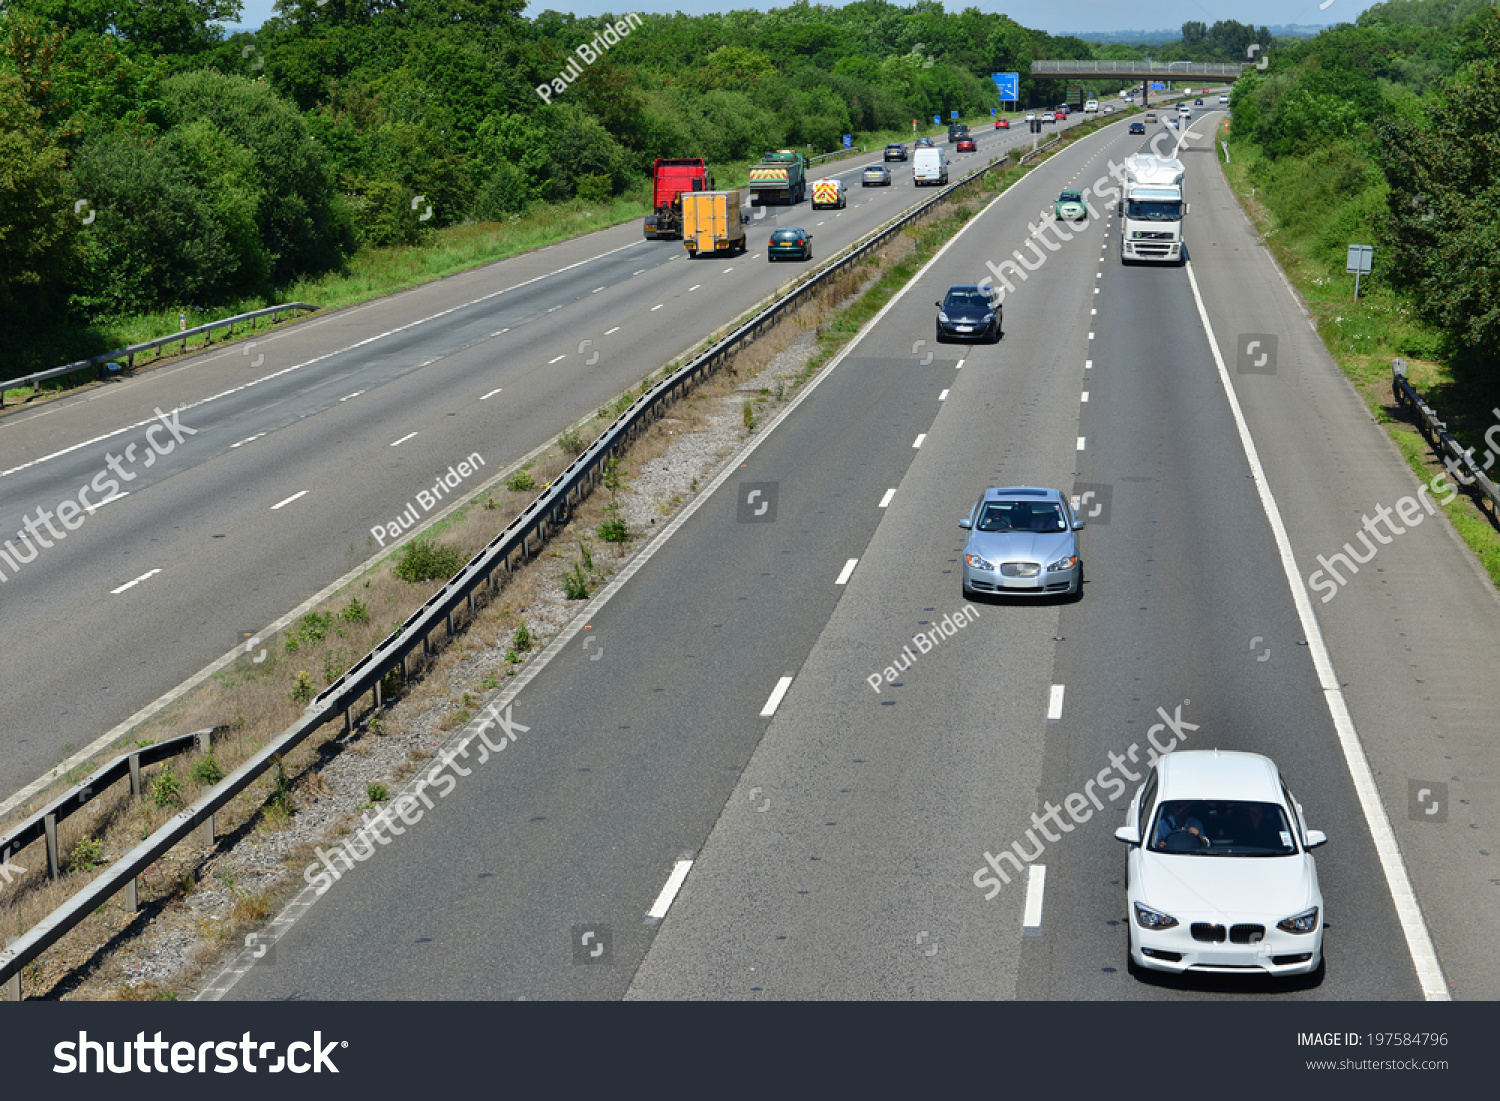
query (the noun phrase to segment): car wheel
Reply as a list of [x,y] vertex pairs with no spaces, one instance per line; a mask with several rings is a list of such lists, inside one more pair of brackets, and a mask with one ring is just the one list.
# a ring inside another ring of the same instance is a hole
[[948,342],[940,327],[936,331],[935,339],[937,344],[944,344]]
[[804,260],[811,261],[813,258],[810,247],[805,250]]
[[1133,934],[1129,923],[1130,919],[1127,915],[1127,942],[1126,971],[1129,976],[1135,979],[1141,979],[1143,970],[1136,962],[1133,953]]
[[1071,602],[1076,603],[1081,601],[1083,597],[1085,576],[1083,567],[1080,561],[1079,576],[1077,586],[1075,592],[1069,595]]
[[990,343],[993,344],[999,343],[1001,338],[1001,333],[999,320],[998,318],[992,326],[990,337]]

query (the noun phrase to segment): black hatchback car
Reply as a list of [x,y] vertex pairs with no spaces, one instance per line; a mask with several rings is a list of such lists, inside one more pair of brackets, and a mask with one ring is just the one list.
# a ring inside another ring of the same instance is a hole
[[904,162],[908,160],[908,152],[904,145],[900,144],[890,144],[885,147],[884,154],[884,158],[885,162],[896,161]]
[[943,301],[935,303],[939,310],[936,326],[936,339],[939,344],[952,340],[986,340],[991,343],[999,342],[1002,334],[1002,306],[992,299],[992,292],[977,285],[957,285],[951,287]]

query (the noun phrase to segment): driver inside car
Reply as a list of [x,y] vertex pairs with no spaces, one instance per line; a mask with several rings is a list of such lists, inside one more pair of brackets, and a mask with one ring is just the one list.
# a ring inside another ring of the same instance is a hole
[[1153,847],[1159,850],[1165,850],[1168,836],[1175,832],[1185,831],[1198,837],[1207,843],[1207,839],[1202,821],[1194,813],[1197,809],[1194,804],[1187,802],[1173,802],[1164,807],[1158,821]]

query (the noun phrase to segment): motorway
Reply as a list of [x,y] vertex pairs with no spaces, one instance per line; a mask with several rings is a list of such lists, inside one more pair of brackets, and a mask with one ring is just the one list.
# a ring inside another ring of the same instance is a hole
[[[636,221],[184,359],[111,385],[0,417],[0,532],[19,532],[29,515],[41,538],[14,546],[36,556],[13,571],[0,564],[8,706],[0,717],[0,801],[142,709],[378,552],[369,529],[390,519],[449,467],[477,451],[485,465],[464,493],[597,409],[807,269],[764,261],[764,242],[774,227],[799,224],[814,231],[820,261],[934,192],[913,186],[910,164],[893,163],[892,187],[862,188],[857,177],[879,153],[836,171],[851,185],[845,211],[775,207],[751,224],[746,256],[688,260],[680,242],[643,241]],[[979,151],[954,157],[954,177],[1031,139],[1017,131],[978,131]],[[88,511],[50,522],[59,540],[36,517],[75,499]],[[154,411],[176,412],[177,433],[154,423]]]
[[[306,908],[277,945],[273,963],[250,967],[227,996],[246,999],[841,998],[1337,999],[1496,998],[1494,884],[1496,770],[1484,718],[1497,702],[1483,665],[1499,644],[1494,589],[1450,531],[1436,522],[1399,536],[1330,603],[1309,603],[1282,565],[1293,554],[1299,571],[1352,536],[1361,514],[1417,490],[1409,471],[1330,360],[1230,195],[1212,155],[1212,112],[1187,151],[1190,266],[1121,268],[1109,207],[1008,293],[1001,344],[933,348],[931,301],[1020,248],[1058,190],[1090,183],[1142,143],[1114,125],[1040,166],[969,225],[756,445],[653,544],[650,561],[588,615],[603,661],[573,645],[541,669],[513,703],[527,736],[495,763],[466,777],[434,812]],[[989,902],[972,881],[986,854],[1022,838],[1034,812],[1077,791],[1116,755],[1131,760],[1160,711],[1183,719],[1189,748],[1247,749],[1271,755],[1329,845],[1317,854],[1328,922],[1321,984],[1132,979],[1125,971],[1124,849],[1112,836],[1125,800],[1047,845],[1043,891],[1015,882]],[[1053,485],[1106,505],[1082,535],[1088,582],[1080,604],[974,601],[978,618],[877,693],[866,683],[929,626],[960,610],[958,521],[986,485]],[[740,483],[774,483],[775,523],[738,523]],[[1264,476],[1258,481],[1215,363],[1221,354]],[[1239,365],[1245,334],[1277,337],[1271,364]],[[1441,816],[1411,806],[1412,781],[1440,790]],[[580,930],[605,952],[578,952]]]

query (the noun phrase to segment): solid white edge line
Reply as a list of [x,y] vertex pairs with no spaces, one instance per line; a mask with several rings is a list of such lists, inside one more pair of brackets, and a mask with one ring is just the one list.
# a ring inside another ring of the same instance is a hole
[[885,508],[889,506],[896,492],[896,488],[891,488],[886,491],[881,500],[878,507]]
[[1190,262],[1185,265],[1195,301],[1264,511],[1267,515],[1320,683],[1363,812],[1426,1000],[1451,1000],[1451,996],[1397,842],[1351,716],[1307,590],[1299,570],[1282,518],[1236,395]]
[[841,586],[846,584],[856,567],[858,562],[858,558],[851,558],[845,564],[836,578],[835,585]]
[[1061,718],[1063,707],[1065,691],[1065,685],[1055,684],[1050,687],[1049,700],[1046,716],[1048,721],[1057,721]]
[[[846,360],[941,258],[989,210],[1013,192],[1008,188],[965,224],[862,328],[701,490],[532,660],[527,662],[486,707],[502,713],[545,668],[568,647],[588,622],[592,622],[610,601],[712,497],[714,493],[742,469],[759,446]],[[0,804],[1,815],[50,784],[61,771],[78,766],[236,659],[242,651],[238,647],[59,765],[54,773],[35,781]],[[231,958],[195,995],[195,1000],[216,1001],[224,998],[254,965],[257,956],[247,948]],[[267,628],[271,632],[279,631],[335,593],[418,534],[413,532],[328,586]],[[262,943],[274,944],[296,924],[320,897],[311,884],[298,893],[263,930]],[[481,715],[453,734],[437,753],[458,753],[477,737],[483,719]],[[539,456],[551,445],[547,441],[506,470],[517,469]],[[462,498],[431,518],[438,521],[467,504]],[[499,484],[506,476],[504,469],[474,492]],[[408,790],[424,780],[421,770],[406,783]]]
[[773,717],[775,712],[790,686],[793,679],[790,675],[779,678],[760,714],[763,719]]
[[646,916],[649,918],[660,919],[665,917],[680,890],[693,863],[692,860],[682,859],[676,863],[662,890]]
[[310,491],[302,490],[295,494],[272,506],[271,510],[277,510],[305,495]]
[[1024,935],[1039,935],[1041,931],[1045,878],[1045,865],[1031,864],[1028,868],[1022,926]]

